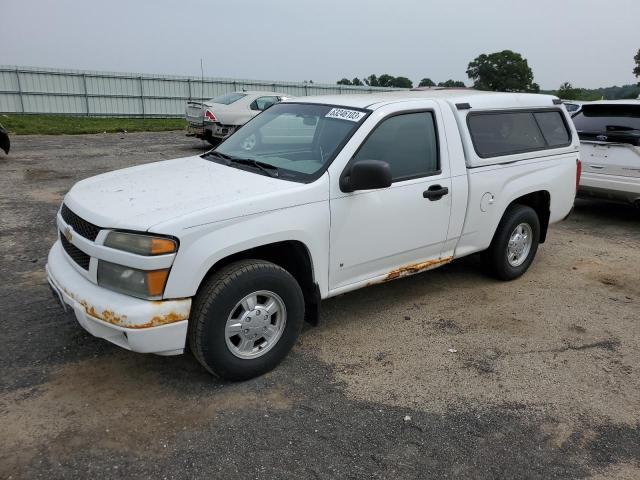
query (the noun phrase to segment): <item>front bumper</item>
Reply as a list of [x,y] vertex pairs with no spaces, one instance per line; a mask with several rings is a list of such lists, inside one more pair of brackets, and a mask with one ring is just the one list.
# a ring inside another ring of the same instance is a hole
[[70,263],[59,241],[57,241],[50,251],[46,268],[49,283],[65,308],[67,304],[73,311],[79,324],[92,335],[109,341],[123,348],[142,353],[153,353],[161,355],[176,355],[184,352],[191,302],[190,298],[177,300],[151,301],[134,298],[105,289],[93,283],[80,274]]

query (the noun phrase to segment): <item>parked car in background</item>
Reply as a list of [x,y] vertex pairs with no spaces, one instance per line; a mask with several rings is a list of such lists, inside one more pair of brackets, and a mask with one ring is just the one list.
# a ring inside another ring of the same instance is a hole
[[616,101],[600,101],[584,104],[581,110],[573,118],[581,143],[581,158],[583,162],[583,172],[578,192],[579,196],[600,198],[631,203],[640,208],[640,100],[618,100]]
[[238,91],[219,96],[204,102],[191,101],[187,102],[186,113],[186,119],[188,123],[188,136],[193,136],[206,140],[213,145],[217,145],[225,138],[234,132],[257,114],[275,104],[292,96],[281,93],[264,91]]
[[1,149],[7,154],[9,153],[10,149],[10,140],[8,134],[8,133],[0,123],[0,149]]

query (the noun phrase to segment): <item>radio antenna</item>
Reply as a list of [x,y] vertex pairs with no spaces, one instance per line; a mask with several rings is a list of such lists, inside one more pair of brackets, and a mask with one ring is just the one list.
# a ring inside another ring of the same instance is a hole
[[206,151],[206,147],[205,142],[206,142],[205,127],[204,118],[205,120],[204,109],[204,81],[203,60],[201,56],[200,60],[201,74],[201,95],[200,102],[202,110],[202,128],[203,136],[202,141],[203,153],[207,152]]

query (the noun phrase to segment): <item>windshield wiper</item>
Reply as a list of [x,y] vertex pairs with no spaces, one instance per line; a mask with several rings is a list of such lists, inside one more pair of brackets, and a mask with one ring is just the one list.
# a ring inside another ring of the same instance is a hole
[[252,159],[239,158],[213,150],[203,154],[206,156],[214,156],[225,160],[227,165],[235,164],[246,165],[253,167],[261,171],[265,174],[271,177],[279,177],[279,168],[268,163]]
[[231,161],[233,157],[229,155],[213,150],[207,152],[202,156],[214,156],[227,160],[227,162]]
[[279,169],[275,166],[265,162],[257,161],[259,160],[230,157],[229,160],[230,162],[239,164],[244,165],[248,165],[256,168],[260,170],[267,175],[271,177],[279,177]]
[[627,126],[615,125],[607,125],[606,128],[606,132],[610,132],[614,131],[617,132],[638,131],[638,129],[631,127]]
[[627,128],[629,129],[618,129],[620,130],[611,129],[604,131],[584,131],[578,130],[578,135],[599,136],[614,136],[637,137],[640,133],[640,129]]

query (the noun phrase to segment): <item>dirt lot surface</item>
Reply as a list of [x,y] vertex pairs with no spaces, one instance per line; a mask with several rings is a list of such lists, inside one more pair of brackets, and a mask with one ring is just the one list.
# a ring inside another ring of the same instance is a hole
[[54,216],[65,192],[79,179],[126,166],[198,153],[202,145],[178,132],[14,138],[10,157],[0,156],[0,268],[4,280],[0,288],[0,478],[394,478],[590,478],[639,479],[640,473],[640,214],[625,206],[579,201],[571,218],[553,226],[530,271],[520,279],[506,284],[485,277],[473,257],[408,279],[368,288],[324,302],[320,326],[306,328],[292,354],[271,374],[240,384],[223,383],[212,378],[188,355],[168,358],[130,353],[88,335],[53,300],[44,276],[47,251],[55,239]]

